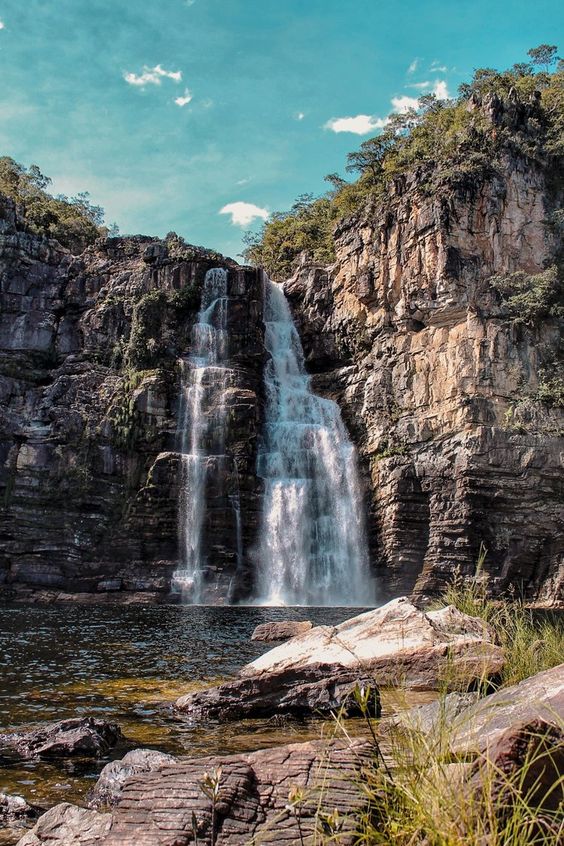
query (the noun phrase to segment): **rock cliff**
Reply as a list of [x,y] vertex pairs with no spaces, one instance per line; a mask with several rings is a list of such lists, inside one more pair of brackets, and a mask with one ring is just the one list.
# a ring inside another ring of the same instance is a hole
[[[228,268],[230,357],[233,370],[227,398],[230,415],[225,447],[231,462],[208,495],[205,538],[212,575],[209,592],[226,593],[225,585],[237,570],[236,530],[229,495],[236,475],[240,491],[245,550],[254,536],[258,484],[255,472],[257,434],[260,428],[263,348],[262,339],[262,281],[258,271],[242,268],[210,251],[187,246],[177,238],[162,242],[145,237],[103,239],[76,257],[55,242],[28,233],[22,213],[9,199],[0,198],[0,575],[5,595],[25,595],[30,591],[95,592],[100,600],[121,589],[149,599],[169,591],[172,570],[178,566],[177,514],[179,467],[177,430],[180,380],[178,361],[190,348],[190,331],[198,312],[204,275],[211,266]],[[250,564],[246,559],[236,573],[242,590],[249,579]]]
[[[435,594],[455,572],[473,573],[482,543],[488,549],[484,566],[494,591],[511,588],[531,601],[553,602],[564,599],[564,567],[561,457],[564,432],[561,321],[557,311],[515,315],[495,278],[519,271],[531,280],[561,259],[561,248],[550,216],[561,204],[561,190],[549,168],[508,149],[500,169],[430,193],[423,171],[397,177],[388,196],[339,224],[335,233],[336,262],[329,267],[314,265],[305,254],[295,274],[285,284],[316,391],[337,401],[359,453],[365,488],[372,562],[380,580],[382,598],[408,592]],[[120,590],[153,599],[167,594],[179,557],[177,524],[179,472],[178,434],[180,379],[178,360],[187,355],[206,271],[212,267],[228,268],[230,364],[226,450],[229,460],[208,490],[204,533],[208,563],[206,600],[250,595],[262,485],[256,473],[257,444],[263,427],[264,336],[261,273],[171,236],[165,241],[140,237],[102,239],[76,257],[55,242],[29,233],[20,207],[0,196],[0,581],[5,596],[25,596],[32,592],[96,593],[100,599]],[[243,561],[239,560],[232,496],[235,483],[241,496]],[[487,116],[493,123],[528,120],[498,102]]]
[[421,595],[438,591],[459,567],[462,574],[473,574],[482,543],[488,549],[484,564],[494,591],[510,588],[530,600],[562,600],[564,587],[562,480],[563,412],[546,387],[562,382],[561,320],[546,315],[515,320],[491,278],[516,271],[534,276],[553,263],[561,246],[547,220],[560,199],[548,171],[509,153],[497,174],[457,188],[428,194],[421,172],[396,180],[388,197],[338,225],[335,235],[336,262],[328,268],[313,265],[304,254],[300,267],[285,286],[300,331],[315,389],[337,400],[360,453],[367,493],[372,553],[386,596],[414,590]]

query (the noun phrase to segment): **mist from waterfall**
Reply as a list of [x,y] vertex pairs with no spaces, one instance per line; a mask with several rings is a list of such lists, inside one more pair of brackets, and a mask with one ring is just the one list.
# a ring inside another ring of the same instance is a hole
[[349,439],[336,403],[312,393],[304,364],[303,350],[282,288],[265,278],[265,344],[270,356],[265,369],[266,406],[265,433],[258,460],[258,473],[264,480],[265,487],[258,556],[256,603],[270,605],[368,606],[375,600],[374,583],[369,570],[362,497],[358,474],[355,448]]
[[[215,474],[216,482],[230,458],[225,453],[226,414],[225,397],[232,369],[229,365],[229,342],[227,324],[229,302],[227,290],[228,272],[222,268],[213,268],[206,272],[200,310],[192,332],[191,355],[181,361],[181,406],[179,420],[179,443],[181,466],[179,517],[179,533],[182,562],[182,567],[173,573],[171,587],[174,592],[182,592],[184,600],[197,605],[204,600],[204,572],[207,561],[203,540],[207,501],[206,493],[211,473]],[[240,524],[240,505],[238,490],[229,497],[235,517],[238,565],[242,556]]]

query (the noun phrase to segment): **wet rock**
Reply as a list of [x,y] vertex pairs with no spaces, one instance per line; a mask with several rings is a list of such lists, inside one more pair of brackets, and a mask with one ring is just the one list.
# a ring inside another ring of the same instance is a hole
[[484,753],[493,748],[503,734],[514,724],[526,724],[538,719],[551,723],[556,720],[564,721],[564,663],[553,668],[539,673],[517,684],[500,690],[479,700],[473,705],[462,711],[454,721],[451,730],[450,746],[453,754]]
[[32,830],[24,835],[18,842],[17,846],[83,846],[100,846],[105,842],[105,838],[109,831],[112,819],[110,814],[102,814],[66,803],[62,803],[55,806],[42,815]]
[[0,826],[2,825],[10,827],[28,822],[37,818],[44,811],[38,807],[31,805],[21,796],[17,795],[12,795],[0,792]]
[[136,749],[129,752],[120,760],[112,761],[103,768],[97,781],[89,796],[89,807],[96,809],[116,804],[120,797],[124,783],[131,776],[136,774],[160,769],[163,765],[175,763],[176,759],[172,756],[155,750],[145,749]]
[[[373,749],[367,742],[354,741],[349,744],[331,742],[294,744],[241,755],[185,759],[151,772],[132,776],[124,785],[121,798],[110,815],[59,805],[41,818],[31,834],[21,841],[19,846],[81,846],[95,843],[101,846],[183,846],[196,842],[201,846],[244,846],[250,842],[288,846],[302,842],[309,845],[319,835],[324,816],[339,811],[342,826],[338,841],[345,846],[354,842],[355,814],[364,808],[365,800],[357,785],[362,769],[372,761]],[[209,789],[215,786],[217,796],[213,810]],[[61,835],[57,830],[58,820],[66,827]]]
[[118,725],[89,717],[84,718],[72,718],[49,724],[30,731],[0,734],[0,749],[5,749],[23,758],[59,758],[75,756],[90,757],[101,757],[124,738]]
[[[297,670],[293,669],[279,672],[258,674],[180,697],[174,705],[177,710],[196,719],[205,718],[224,720],[266,717],[285,714],[296,717],[306,717],[329,714],[341,710],[348,715],[358,714],[359,710],[353,695],[356,686],[375,689],[374,678],[360,669],[326,665],[312,665]],[[376,693],[375,708],[379,716],[379,699]]]
[[492,632],[482,620],[463,614],[452,607],[426,613],[417,608],[404,596],[379,608],[354,617],[335,627],[319,626],[269,651],[243,668],[240,675],[245,678],[272,674],[298,672],[314,665],[321,668],[325,665],[365,670],[380,685],[401,685],[414,689],[437,689],[441,683],[451,687],[467,687],[472,681],[497,674],[503,663],[503,650],[494,644]]
[[290,621],[268,622],[257,625],[252,634],[251,640],[266,642],[287,640],[305,632],[310,630],[314,625],[310,621]]

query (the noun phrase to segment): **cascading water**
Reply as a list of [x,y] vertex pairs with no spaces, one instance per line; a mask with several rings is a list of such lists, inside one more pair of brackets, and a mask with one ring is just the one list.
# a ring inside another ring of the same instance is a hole
[[258,471],[265,484],[257,581],[257,603],[262,604],[303,605],[370,605],[376,596],[369,570],[362,501],[354,448],[348,438],[337,404],[312,393],[304,365],[302,346],[282,288],[265,278],[265,343],[270,356],[265,372],[266,403],[266,424],[263,446],[259,454]]
[[[183,567],[173,573],[171,590],[182,593],[185,599],[196,605],[204,600],[203,576],[206,563],[203,535],[206,513],[206,495],[210,474],[215,473],[216,479],[224,476],[225,466],[231,459],[225,455],[226,410],[225,397],[232,368],[228,366],[229,345],[227,322],[229,302],[227,292],[228,272],[221,267],[208,270],[205,278],[200,311],[192,332],[192,354],[181,362],[181,404],[179,442],[181,458],[181,474],[179,520],[179,534]],[[241,557],[239,487],[228,496],[235,519],[238,565]]]

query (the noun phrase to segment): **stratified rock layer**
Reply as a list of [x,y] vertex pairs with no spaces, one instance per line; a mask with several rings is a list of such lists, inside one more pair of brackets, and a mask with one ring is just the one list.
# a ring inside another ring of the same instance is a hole
[[[381,591],[389,596],[414,590],[421,594],[439,591],[457,567],[466,575],[474,570],[481,542],[487,549],[486,566],[494,592],[512,586],[529,599],[564,600],[563,509],[561,494],[562,409],[540,402],[537,394],[542,374],[562,375],[561,321],[550,317],[513,324],[490,280],[494,275],[520,270],[533,275],[555,262],[560,244],[546,219],[562,199],[555,194],[553,176],[534,163],[508,155],[499,173],[459,189],[427,193],[424,173],[396,179],[388,199],[337,225],[335,265],[325,268],[309,263],[307,256],[286,286],[316,390],[339,402],[346,423],[359,451],[366,486],[372,556],[381,574]],[[495,119],[503,120],[502,105]]]
[[[221,601],[236,574],[235,594],[248,592],[251,569],[248,552],[254,540],[257,517],[256,439],[260,429],[263,356],[262,329],[262,282],[259,274],[212,252],[171,241],[138,237],[105,239],[75,257],[54,242],[27,233],[19,208],[0,195],[0,583],[6,595],[25,596],[26,592],[93,593],[101,599],[118,599],[122,591],[153,599],[169,591],[171,573],[181,564],[178,546],[179,425],[180,359],[190,352],[192,326],[200,305],[201,290],[206,271],[217,266],[228,269],[230,363],[234,366],[225,400],[229,421],[224,448],[231,459],[221,478],[211,472],[204,529],[208,601]],[[237,485],[240,492],[244,557],[238,561],[237,530],[231,496]]]

